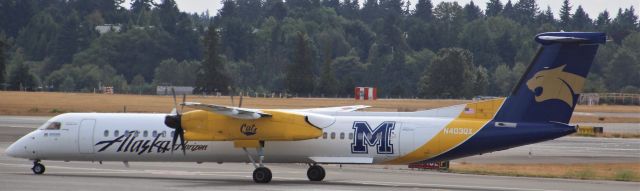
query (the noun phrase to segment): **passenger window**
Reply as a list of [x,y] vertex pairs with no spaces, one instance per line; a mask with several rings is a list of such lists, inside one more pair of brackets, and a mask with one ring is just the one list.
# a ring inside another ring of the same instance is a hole
[[133,132],[135,137],[138,137],[139,133],[139,131],[131,131]]
[[119,136],[119,130],[115,130],[114,132],[114,136],[117,137]]
[[166,137],[166,131],[164,131],[163,130],[162,135],[163,138]]
[[325,131],[323,134],[323,139],[327,139],[327,133]]
[[125,130],[124,134],[125,136],[129,136],[130,134],[131,133],[127,130]]
[[353,133],[349,133],[349,140],[352,140],[354,138],[354,134]]
[[340,134],[340,138],[341,140],[345,138],[345,136],[344,132],[341,132]]
[[336,136],[334,131],[333,133],[332,131],[331,135],[331,139],[335,139],[335,135]]
[[44,129],[49,130],[59,130],[61,126],[61,123],[59,122],[52,122]]
[[157,131],[154,130],[152,133],[153,138],[154,137],[157,137]]
[[171,131],[171,137],[175,137],[175,131]]
[[148,136],[148,132],[146,129],[143,133],[143,137],[147,137]]
[[106,129],[104,132],[104,137],[108,137],[109,133],[108,129],[107,131]]

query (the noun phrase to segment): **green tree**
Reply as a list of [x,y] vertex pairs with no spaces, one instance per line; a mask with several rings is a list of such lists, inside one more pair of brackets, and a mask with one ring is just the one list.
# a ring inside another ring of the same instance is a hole
[[419,0],[417,4],[416,5],[415,10],[413,16],[427,22],[432,21],[433,17],[433,5],[431,1],[432,0]]
[[217,30],[214,26],[210,26],[206,36],[205,35],[204,42],[205,48],[204,59],[202,63],[201,68],[197,75],[195,92],[211,94],[210,93],[218,92],[227,93],[231,85],[230,78],[227,71],[224,63],[221,57],[220,57],[218,49],[219,43]]
[[608,33],[613,39],[616,43],[620,44],[625,37],[630,34],[634,32],[638,31],[638,15],[635,14],[635,10],[633,6],[629,8],[625,8],[624,10],[619,9],[616,17],[612,22]]
[[[335,77],[333,68],[332,63],[333,65],[333,60],[331,59],[331,55],[327,53],[324,54],[326,54],[325,59],[321,73],[320,78],[320,80],[318,88],[320,94],[324,94],[328,96],[333,96],[337,91],[339,87],[338,83]],[[328,52],[330,48],[326,47],[325,52]]]
[[44,69],[43,73],[48,73],[55,70],[59,69],[63,64],[67,64],[71,63],[73,55],[77,52],[78,46],[78,33],[79,19],[77,13],[74,11],[67,17],[63,23],[61,28],[56,37],[55,41],[53,45],[54,47],[51,61],[47,63]]
[[490,83],[488,74],[487,69],[481,66],[478,66],[475,70],[474,80],[473,82],[472,91],[472,95],[486,95],[487,92],[489,87],[489,83]]
[[6,68],[5,57],[5,43],[3,39],[0,39],[0,85],[3,85],[5,81]]
[[60,85],[60,90],[64,92],[72,92],[76,90],[76,85],[72,77],[71,76],[67,76],[62,82]]
[[472,53],[467,50],[456,48],[448,48],[439,50],[432,63],[419,82],[418,87],[420,97],[454,98],[472,97],[473,82],[476,75],[473,73]]
[[52,53],[54,40],[56,37],[57,31],[59,27],[52,16],[47,12],[43,11],[32,17],[27,25],[20,31],[16,41],[24,50],[25,57],[29,60],[42,60],[46,57]]
[[610,13],[606,10],[599,14],[594,24],[595,24],[596,29],[600,31],[605,31],[609,25],[610,25],[611,21],[609,14]]
[[571,20],[572,16],[571,15],[571,8],[572,8],[569,2],[569,0],[564,0],[562,6],[560,10],[560,25],[563,30],[569,30],[572,21]]
[[611,60],[606,71],[605,75],[609,90],[617,91],[621,89],[626,86],[631,86],[640,87],[640,83],[638,79],[640,79],[640,67],[639,60],[634,56],[632,52],[623,48],[618,51],[613,60]]
[[309,43],[308,36],[302,32],[298,32],[295,46],[295,50],[292,63],[287,67],[285,83],[288,91],[302,95],[306,95],[311,93],[313,91],[314,87],[312,68],[312,59],[311,52],[309,48]]
[[503,5],[500,0],[489,0],[491,1],[487,2],[485,13],[487,17],[492,17],[497,16],[502,12],[503,6]]
[[142,94],[145,88],[145,84],[146,85],[144,77],[142,75],[138,74],[133,79],[130,84],[132,91],[136,92],[134,93]]
[[[196,75],[200,67],[200,61],[185,61],[179,62],[174,59],[168,59],[162,61],[155,70],[154,76],[153,80],[155,84],[160,85],[188,86],[194,86],[196,81]],[[241,73],[237,75],[242,75]]]
[[514,19],[519,22],[523,24],[530,24],[534,23],[535,19],[536,16],[539,11],[537,4],[534,0],[518,0],[518,2],[514,5],[515,15]]
[[37,77],[29,70],[31,69],[28,65],[23,62],[13,63],[13,68],[10,72],[8,82],[9,86],[8,88],[12,90],[17,90],[24,91],[22,90],[31,91],[35,91],[38,85]]
[[437,47],[431,47],[431,49],[439,49],[439,48],[455,46],[457,41],[458,34],[462,31],[464,24],[464,13],[462,7],[456,2],[440,2],[434,10],[434,15],[436,19],[436,26],[437,31],[434,35],[437,40]]
[[538,24],[555,24],[556,21],[555,20],[554,15],[552,11],[550,6],[547,6],[547,9],[539,14],[538,15],[536,19]]
[[578,7],[573,15],[571,22],[572,22],[572,29],[575,30],[586,31],[590,29],[591,29],[592,24],[592,20],[590,19],[588,14],[586,13],[582,7],[583,6],[578,6]]
[[465,17],[468,20],[466,21],[471,21],[475,20],[479,18],[482,18],[483,14],[481,9],[476,5],[475,5],[473,1],[470,1],[470,3],[465,5],[463,9]]

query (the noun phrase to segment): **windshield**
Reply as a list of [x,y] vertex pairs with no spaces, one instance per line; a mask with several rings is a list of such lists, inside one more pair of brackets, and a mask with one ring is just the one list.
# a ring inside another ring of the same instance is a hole
[[55,122],[49,122],[42,126],[45,127],[41,129],[45,130],[59,130],[61,127],[61,123],[59,122],[53,121]]

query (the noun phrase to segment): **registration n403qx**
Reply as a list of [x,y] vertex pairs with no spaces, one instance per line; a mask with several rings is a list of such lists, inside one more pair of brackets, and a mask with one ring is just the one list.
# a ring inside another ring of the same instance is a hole
[[[272,173],[263,163],[309,163],[307,175],[310,181],[322,181],[326,175],[320,164],[408,164],[421,161],[440,161],[460,158],[558,138],[576,132],[576,127],[568,124],[598,47],[606,41],[605,33],[560,32],[538,34],[534,39],[541,45],[537,54],[509,97],[415,112],[361,112],[355,111],[367,107],[362,105],[339,107],[303,109],[254,109],[187,102],[183,99],[179,107],[174,95],[175,109],[169,114],[93,113],[67,113],[52,118],[36,130],[23,137],[7,148],[6,153],[11,156],[33,160],[33,173],[42,174],[45,170],[42,160],[91,161],[234,162],[249,162],[254,165],[253,180],[259,183],[271,182]],[[190,107],[196,110],[180,113],[182,107]]]

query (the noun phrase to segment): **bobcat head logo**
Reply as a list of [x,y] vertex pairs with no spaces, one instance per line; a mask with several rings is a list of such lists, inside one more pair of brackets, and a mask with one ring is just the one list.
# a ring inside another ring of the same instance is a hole
[[563,71],[566,65],[563,65],[556,68],[543,70],[536,73],[532,78],[527,81],[527,86],[535,95],[536,102],[540,102],[553,99],[561,100],[562,101],[569,105],[569,107],[573,107],[574,95],[581,93],[584,84],[585,78],[578,75]]

